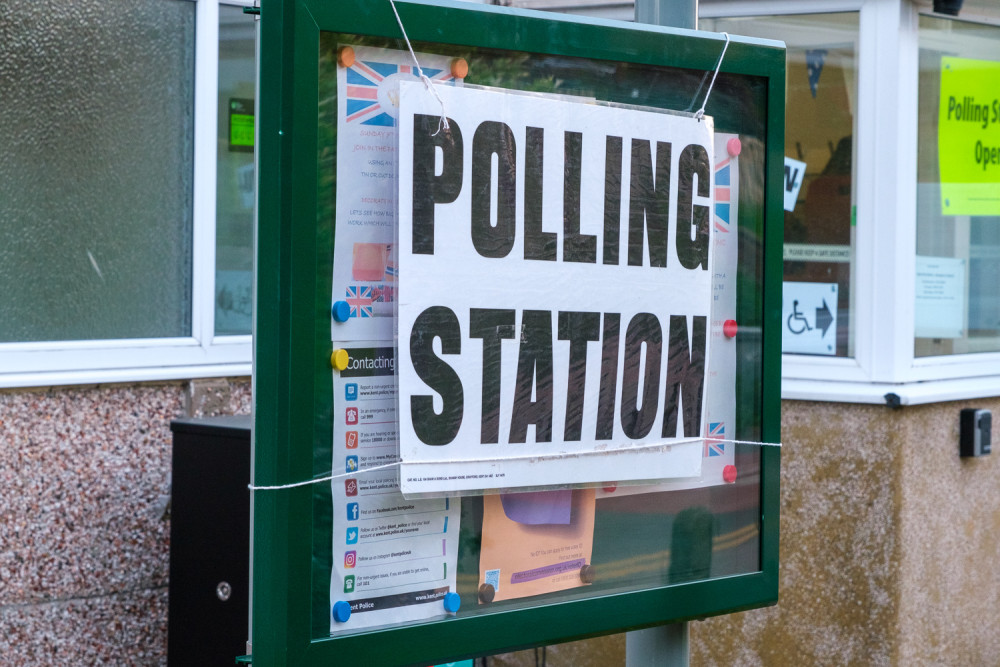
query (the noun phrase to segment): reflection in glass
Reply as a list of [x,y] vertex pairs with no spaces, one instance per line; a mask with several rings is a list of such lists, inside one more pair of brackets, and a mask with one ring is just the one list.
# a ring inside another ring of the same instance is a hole
[[[793,202],[786,202],[785,222],[784,281],[794,283],[817,283],[836,286],[836,345],[831,351],[838,356],[853,356],[852,269],[854,258],[854,151],[857,96],[857,59],[858,13],[838,13],[702,20],[700,28],[784,41],[787,47],[785,157],[798,162],[786,162],[786,188],[792,187],[796,170],[804,163],[804,177]],[[823,327],[825,314],[814,314],[807,310],[805,316],[810,327]],[[829,347],[821,344],[811,353],[826,354]],[[785,319],[793,307],[785,305]],[[805,302],[812,292],[804,288]]]
[[[538,605],[548,601],[563,601],[760,571],[760,452],[755,446],[736,446],[736,482],[681,491],[629,494],[622,486],[597,489],[592,556],[593,570],[588,570],[589,585],[518,599],[484,602],[480,590],[480,558],[483,548],[484,496],[466,496],[461,499],[461,531],[459,535],[457,585],[461,601],[460,617]],[[741,335],[737,342],[736,424],[726,427],[727,438],[760,441],[761,384],[761,243],[763,238],[765,110],[765,84],[761,78],[721,74],[712,93],[716,132],[739,134],[743,147],[739,165],[739,257],[738,304]],[[702,72],[584,59],[415,43],[415,51],[464,58],[470,68],[465,83],[574,96],[587,100],[692,111],[699,106],[707,77]],[[405,49],[405,43],[321,32],[318,101],[317,151],[319,168],[317,200],[320,252],[325,255],[332,245],[337,169],[337,49],[345,44]],[[313,506],[313,638],[330,636],[331,590],[345,590],[331,559],[331,545],[341,538],[339,516],[331,516],[331,487],[317,484]],[[332,419],[341,412],[337,394],[315,407],[317,416],[314,472],[320,477],[330,471]],[[329,279],[323,287],[330,296]]]
[[249,334],[251,328],[253,244],[253,214],[255,183],[254,158],[255,33],[253,16],[243,14],[241,7],[219,6],[218,130],[217,157],[215,331],[218,335]]
[[1000,351],[1000,298],[996,289],[1000,279],[1000,180],[1000,167],[977,158],[976,145],[997,146],[1000,142],[1000,125],[992,108],[1000,75],[1000,31],[997,27],[924,16],[920,17],[919,52],[917,215],[916,252],[915,353],[916,357]]

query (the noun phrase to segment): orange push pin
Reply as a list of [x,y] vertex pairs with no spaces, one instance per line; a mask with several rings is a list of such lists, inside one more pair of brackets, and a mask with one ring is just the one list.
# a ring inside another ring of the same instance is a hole
[[349,46],[344,46],[339,49],[337,58],[339,66],[347,68],[351,67],[355,62],[355,53],[353,48]]
[[347,368],[349,361],[349,355],[347,351],[341,348],[333,351],[330,358],[332,367],[339,371],[343,371]]
[[468,62],[463,58],[456,58],[451,61],[451,74],[456,78],[464,79],[467,75],[469,70]]

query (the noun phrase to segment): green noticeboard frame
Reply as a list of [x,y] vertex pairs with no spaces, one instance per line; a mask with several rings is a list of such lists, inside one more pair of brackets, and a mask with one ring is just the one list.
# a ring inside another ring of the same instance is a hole
[[[318,113],[320,36],[325,31],[399,41],[400,30],[388,0],[263,0],[260,14],[259,183],[254,381],[255,385],[254,486],[279,486],[317,478],[330,470],[329,453],[315,444],[329,440],[330,372],[330,297],[331,237],[318,223]],[[429,664],[625,631],[763,606],[777,602],[778,557],[779,447],[760,447],[759,570],[749,573],[559,601],[543,599],[534,606],[317,639],[315,591],[324,587],[314,561],[317,548],[329,548],[329,537],[314,529],[330,506],[312,486],[256,491],[253,497],[252,663],[260,665],[380,664]],[[458,2],[398,1],[398,12],[417,51],[430,45],[463,46],[688,70],[711,76],[726,40],[723,35],[578,18]],[[755,414],[749,415],[762,442],[780,442],[780,342],[785,54],[780,43],[733,37],[720,67],[720,87],[727,74],[763,81],[762,125],[766,132],[762,162],[763,218],[755,221],[760,234],[752,246],[758,268],[754,279],[738,285],[740,298],[753,305],[751,338],[758,359],[755,371],[738,391],[755,396]]]

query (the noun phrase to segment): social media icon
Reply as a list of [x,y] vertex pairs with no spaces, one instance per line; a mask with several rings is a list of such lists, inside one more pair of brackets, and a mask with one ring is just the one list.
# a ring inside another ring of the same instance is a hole
[[354,568],[356,565],[356,551],[352,550],[345,553],[344,562],[344,568]]
[[357,431],[348,431],[346,434],[346,449],[354,449],[358,447],[359,435]]
[[347,496],[356,496],[358,493],[358,485],[356,479],[351,478],[345,480],[345,491]]
[[359,516],[359,504],[355,502],[347,504],[347,520],[352,521],[358,520]]
[[353,593],[355,588],[355,575],[347,575],[344,579],[344,593]]
[[346,544],[357,544],[359,536],[359,529],[356,527],[348,527],[346,533]]
[[348,407],[346,410],[346,424],[351,425],[358,424],[358,409],[355,407]]
[[346,459],[346,472],[351,473],[357,471],[359,465],[357,456],[348,456]]
[[349,383],[345,385],[345,397],[347,401],[354,401],[358,399],[358,383]]

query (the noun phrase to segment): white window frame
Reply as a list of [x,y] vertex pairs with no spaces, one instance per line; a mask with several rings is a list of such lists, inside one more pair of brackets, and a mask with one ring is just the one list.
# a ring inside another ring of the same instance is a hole
[[[854,297],[854,358],[838,358],[788,354],[782,355],[782,398],[789,399],[908,405],[1000,395],[1000,353],[982,353],[916,358],[914,354],[914,320],[916,249],[918,43],[919,14],[931,12],[930,2],[901,0],[774,0],[765,3],[752,0],[701,0],[700,17],[715,18],[859,11],[857,141],[855,197],[857,204],[853,273]],[[959,20],[996,24],[996,19],[968,16],[964,10]]]
[[252,339],[250,335],[215,336],[215,240],[219,25],[219,5],[253,6],[253,2],[241,0],[196,0],[194,98],[191,324],[191,336],[172,338],[5,343],[0,345],[0,388],[6,388],[203,378],[208,377],[249,376],[251,372]]

